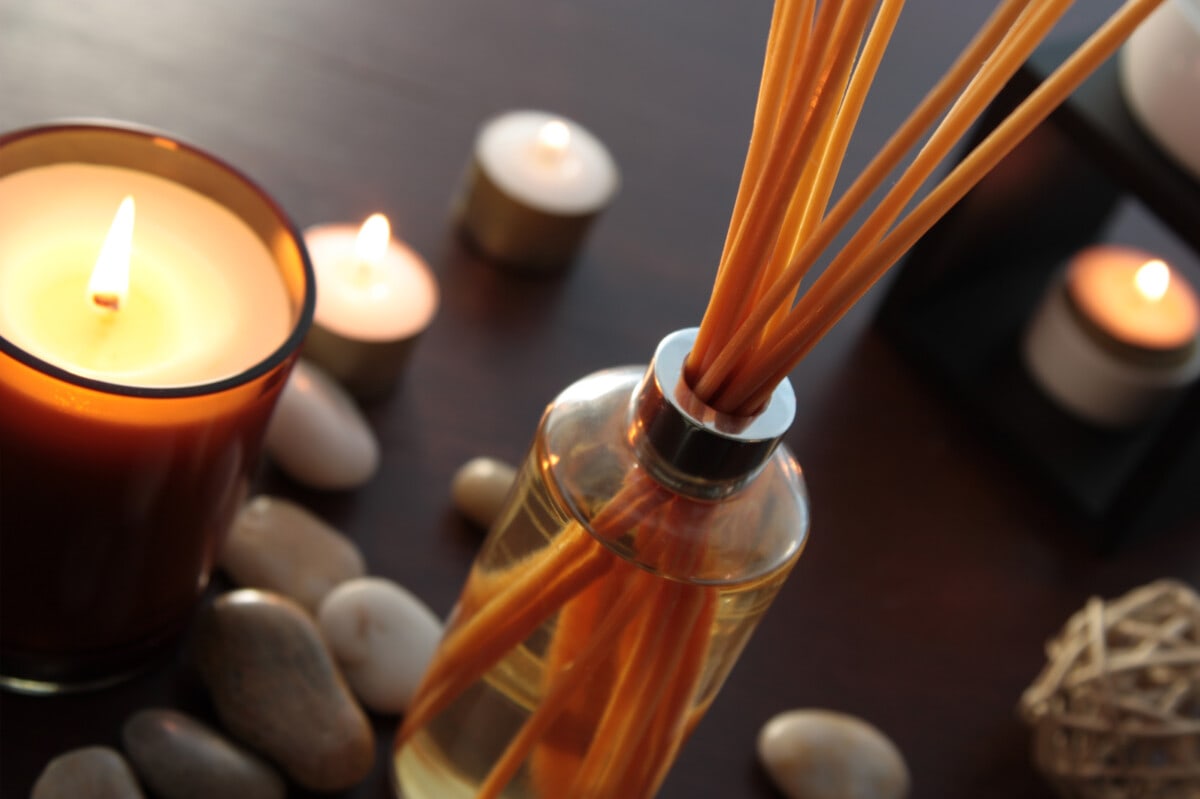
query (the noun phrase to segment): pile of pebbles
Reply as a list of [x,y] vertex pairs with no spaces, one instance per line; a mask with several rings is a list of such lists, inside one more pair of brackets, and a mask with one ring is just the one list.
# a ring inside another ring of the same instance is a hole
[[140,799],[143,786],[161,799],[197,799],[217,796],[244,799],[283,799],[289,783],[317,792],[342,791],[360,783],[375,765],[375,736],[367,713],[403,714],[442,634],[442,622],[418,597],[392,581],[367,575],[364,559],[354,542],[303,508],[279,497],[259,496],[246,503],[233,524],[219,565],[238,589],[220,595],[197,616],[188,655],[208,693],[221,725],[219,730],[172,708],[149,708],[133,713],[120,730],[123,753],[108,747],[83,747],[50,760],[35,784],[30,799]]
[[[364,558],[355,543],[299,505],[278,497],[258,496],[247,503],[234,522],[219,564],[238,589],[220,595],[199,614],[189,654],[217,713],[220,730],[171,708],[149,708],[134,713],[120,730],[123,753],[108,747],[85,747],[62,754],[48,763],[34,786],[30,799],[144,799],[143,785],[160,799],[285,799],[289,783],[317,792],[337,792],[358,785],[374,767],[375,737],[367,713],[403,714],[442,634],[442,622],[419,598],[393,581],[368,575]],[[762,726],[757,744],[758,759],[781,792],[791,799],[904,799],[911,781],[902,754],[881,731],[861,719],[833,711],[809,709],[782,712]],[[454,477],[450,491],[458,512],[482,529],[488,527],[501,509],[516,474],[510,465],[487,457],[467,462]]]

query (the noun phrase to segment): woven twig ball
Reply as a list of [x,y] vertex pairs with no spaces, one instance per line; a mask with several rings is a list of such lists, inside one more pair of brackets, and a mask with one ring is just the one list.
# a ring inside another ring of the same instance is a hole
[[1047,645],[1048,664],[1020,699],[1020,713],[1033,729],[1033,758],[1038,769],[1052,782],[1063,797],[1083,799],[1200,798],[1200,599],[1190,587],[1172,580],[1161,580],[1134,590],[1110,603],[1093,597]]

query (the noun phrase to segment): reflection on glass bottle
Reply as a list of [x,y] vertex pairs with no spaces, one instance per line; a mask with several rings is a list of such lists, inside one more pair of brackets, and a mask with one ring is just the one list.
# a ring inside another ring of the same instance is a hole
[[808,527],[808,503],[798,465],[778,440],[791,422],[795,400],[786,382],[764,412],[749,420],[727,417],[697,404],[679,377],[695,331],[681,331],[665,339],[649,369],[626,368],[599,372],[569,387],[547,409],[509,499],[473,567],[450,624],[396,740],[394,777],[402,797],[636,797],[653,795],[688,734],[708,707],[801,551]]

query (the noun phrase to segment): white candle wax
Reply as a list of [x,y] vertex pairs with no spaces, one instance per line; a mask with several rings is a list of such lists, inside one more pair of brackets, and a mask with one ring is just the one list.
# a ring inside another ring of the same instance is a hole
[[478,136],[476,153],[480,166],[501,189],[523,203],[547,213],[567,216],[592,214],[607,206],[618,186],[618,174],[614,161],[605,146],[593,135],[579,124],[548,113],[536,111],[514,111],[495,118],[486,123]]
[[1123,427],[1143,420],[1200,374],[1200,300],[1183,275],[1148,253],[1125,247],[1106,245],[1085,249],[1073,258],[1062,281],[1051,288],[1030,325],[1024,344],[1024,357],[1031,373],[1046,393],[1075,415],[1101,426]]
[[[24,170],[0,179],[0,335],[29,354],[79,376],[127,386],[172,387],[195,385],[226,379],[266,359],[284,343],[292,328],[293,308],[270,253],[244,222],[213,201],[182,186],[150,174],[109,166],[69,163]],[[88,282],[115,212],[124,195],[132,195],[138,204],[132,239],[129,296],[118,310],[97,310],[88,300]]]
[[1137,28],[1121,50],[1118,59],[1118,72],[1123,96],[1132,115],[1147,134],[1178,164],[1200,180],[1200,115],[1197,111],[1200,94],[1200,0],[1166,0]]
[[305,231],[305,240],[315,272],[318,290],[314,322],[348,338],[370,341],[386,341],[409,337],[423,331],[434,317],[438,303],[438,288],[428,266],[418,254],[385,232],[385,245],[377,257],[360,257],[356,247],[362,229],[346,225],[335,224],[311,227]]
[[609,205],[619,186],[619,172],[609,151],[594,135],[576,122],[541,111],[512,111],[485,122],[477,137],[472,169],[459,204],[460,223],[468,235],[485,254],[507,264],[536,269],[550,269],[570,262],[595,217]]
[[[317,225],[306,230],[305,239],[317,281],[317,301],[313,326],[305,345],[305,355],[323,367],[360,398],[369,398],[387,392],[405,361],[414,339],[429,326],[438,309],[439,295],[438,285],[428,265],[416,252],[390,235],[385,219],[378,215],[360,228],[344,224]],[[380,221],[379,240],[373,243],[366,241],[371,221]]]

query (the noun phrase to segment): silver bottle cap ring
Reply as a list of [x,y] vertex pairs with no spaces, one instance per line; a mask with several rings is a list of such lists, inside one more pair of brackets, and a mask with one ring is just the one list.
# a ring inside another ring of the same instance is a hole
[[722,413],[705,404],[694,395],[683,376],[684,365],[699,329],[687,328],[670,334],[662,340],[633,399],[631,410],[631,443],[649,473],[672,490],[705,499],[718,499],[735,491],[755,476],[767,462],[794,419],[796,402],[791,383],[785,379],[777,386],[764,410],[753,416],[745,417]]

